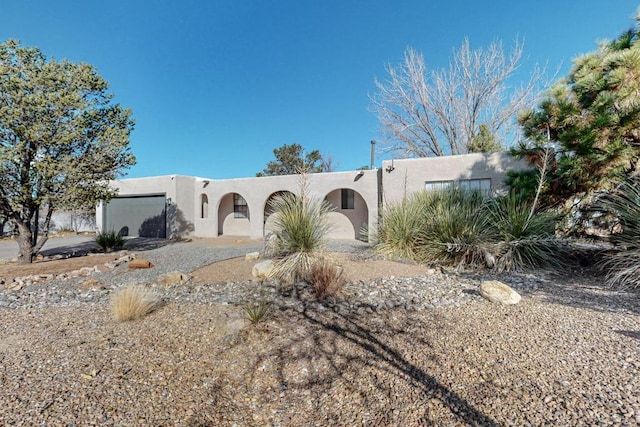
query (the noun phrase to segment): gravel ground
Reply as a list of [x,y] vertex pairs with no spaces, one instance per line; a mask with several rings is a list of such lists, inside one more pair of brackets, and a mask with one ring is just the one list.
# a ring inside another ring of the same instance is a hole
[[[423,277],[352,282],[343,299],[318,303],[301,284],[284,296],[268,283],[260,289],[248,282],[210,286],[189,284],[162,290],[166,304],[146,318],[120,324],[111,319],[108,298],[124,276],[117,270],[100,274],[105,287],[76,294],[68,284],[37,286],[19,293],[0,292],[0,295],[33,295],[28,298],[12,300],[0,315],[0,425],[218,425],[295,426],[334,425],[640,425],[640,294],[603,289],[596,278],[584,275],[562,276],[547,274],[500,276],[524,295],[520,305],[503,307],[485,301],[475,292],[484,275],[435,274]],[[166,246],[141,253],[158,267],[137,272],[132,281],[146,282],[165,271],[190,271],[221,258],[243,255],[253,246],[215,250],[196,242]],[[237,303],[257,292],[272,300],[272,317],[262,324],[249,325]],[[357,257],[365,257],[361,249],[341,248]]]

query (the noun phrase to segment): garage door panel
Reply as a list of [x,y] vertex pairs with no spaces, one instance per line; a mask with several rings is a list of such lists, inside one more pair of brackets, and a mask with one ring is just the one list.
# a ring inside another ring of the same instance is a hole
[[157,196],[116,197],[110,200],[106,207],[106,219],[105,223],[108,230],[118,231],[124,236],[155,237],[166,238],[166,199],[164,196]]

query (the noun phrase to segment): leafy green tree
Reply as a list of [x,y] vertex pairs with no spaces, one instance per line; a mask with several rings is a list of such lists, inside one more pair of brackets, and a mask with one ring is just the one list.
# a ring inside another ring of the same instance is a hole
[[502,151],[502,145],[496,140],[495,136],[490,130],[488,125],[484,124],[480,124],[478,132],[474,135],[471,141],[467,147],[467,151],[471,153],[477,153],[498,152]]
[[112,102],[113,95],[108,92],[108,84],[91,65],[49,59],[37,48],[21,46],[18,41],[10,40],[0,45],[0,214],[17,225],[19,247],[18,262],[29,263],[46,242],[54,210],[62,206],[82,206],[113,196],[114,190],[109,188],[109,180],[119,177],[123,170],[136,163],[129,147],[129,137],[134,125],[130,111]]
[[324,158],[317,149],[305,154],[304,149],[300,144],[295,143],[290,145],[286,144],[273,150],[275,160],[269,161],[266,168],[261,172],[259,172],[255,175],[259,177],[268,176],[296,174],[303,170],[308,173],[329,172],[333,171],[332,158]]
[[[639,30],[637,26],[627,31],[615,40],[601,44],[599,49],[576,59],[568,77],[555,85],[538,107],[521,114],[519,121],[528,140],[513,153],[528,159],[533,165],[540,166],[541,153],[550,150],[553,154],[550,159],[543,195],[547,203],[587,200],[597,191],[612,189],[626,177],[637,175],[640,157],[640,72],[640,51]],[[531,181],[512,173],[512,183],[531,185]]]

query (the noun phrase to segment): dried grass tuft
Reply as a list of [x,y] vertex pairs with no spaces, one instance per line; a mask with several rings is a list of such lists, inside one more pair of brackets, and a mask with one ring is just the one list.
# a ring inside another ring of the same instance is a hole
[[312,267],[308,279],[309,283],[313,286],[317,298],[320,299],[337,296],[342,290],[345,283],[345,280],[342,275],[343,271],[342,267],[338,266],[333,262],[325,258],[320,258]]
[[129,285],[115,294],[112,299],[112,305],[114,317],[118,322],[127,321],[141,318],[152,312],[158,307],[161,300],[158,294],[150,289],[140,285]]

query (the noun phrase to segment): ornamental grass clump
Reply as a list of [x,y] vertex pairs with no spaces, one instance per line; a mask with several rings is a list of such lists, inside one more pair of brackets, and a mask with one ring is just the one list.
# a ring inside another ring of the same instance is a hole
[[604,260],[600,263],[600,267],[606,271],[606,281],[609,286],[621,288],[640,288],[640,178],[635,177],[622,184],[617,191],[601,197],[595,208],[599,212],[604,215],[610,215],[615,219],[609,239],[617,248],[614,252],[605,256]]
[[306,279],[309,275],[320,251],[325,247],[327,234],[330,230],[328,215],[332,210],[331,206],[324,200],[313,199],[304,194],[300,196],[288,193],[275,198],[271,203],[274,213],[275,232],[277,236],[279,257],[270,276],[289,284]]
[[314,287],[316,298],[320,300],[337,296],[341,292],[345,282],[343,275],[343,269],[330,260],[325,258],[319,258],[313,266],[307,281]]
[[122,289],[113,296],[112,301],[112,306],[114,318],[118,321],[122,322],[141,318],[155,310],[159,305],[161,301],[160,297],[152,290],[146,287],[139,285],[129,285]]

